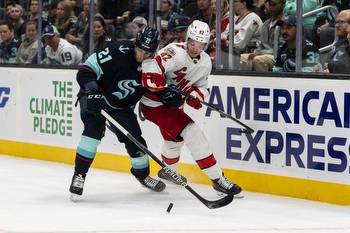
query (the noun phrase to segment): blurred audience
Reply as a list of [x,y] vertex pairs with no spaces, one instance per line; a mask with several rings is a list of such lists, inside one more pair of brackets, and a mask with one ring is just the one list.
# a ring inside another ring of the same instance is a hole
[[275,62],[274,53],[275,49],[279,47],[279,43],[281,43],[282,39],[280,36],[280,29],[277,24],[281,19],[283,15],[284,3],[286,2],[283,0],[267,0],[267,12],[271,17],[263,23],[263,25],[259,28],[259,32],[260,36],[257,42],[257,47],[253,53],[249,53],[241,54],[241,64],[249,70],[264,72],[272,71],[272,68]]
[[58,2],[57,6],[56,19],[54,23],[55,27],[57,28],[59,33],[62,38],[65,38],[66,35],[75,23],[76,23],[77,19],[71,6],[67,1],[63,0],[59,2]]
[[12,23],[8,21],[0,21],[0,38],[2,42],[0,44],[0,63],[15,63],[16,61],[16,56],[20,45],[20,41],[14,36],[14,27]]
[[46,48],[45,46],[46,58],[44,61],[44,64],[77,65],[82,62],[82,52],[74,45],[73,45],[64,39],[60,37],[58,30],[55,26],[52,25],[45,27],[42,36],[45,42]]
[[[285,15],[279,22],[281,29],[282,36],[285,42],[281,46],[278,51],[275,65],[273,67],[273,72],[295,72],[296,66],[296,18],[295,14],[293,15]],[[302,72],[314,72],[314,66],[320,64],[319,57],[319,52],[316,46],[309,41],[303,38],[302,59]]]
[[16,61],[17,63],[30,64],[35,63],[37,62],[32,60],[36,57],[36,56],[38,52],[39,42],[42,47],[41,42],[37,37],[38,32],[37,28],[37,24],[35,20],[31,20],[26,22],[26,29],[25,38],[21,44],[18,50],[18,52],[16,57]]

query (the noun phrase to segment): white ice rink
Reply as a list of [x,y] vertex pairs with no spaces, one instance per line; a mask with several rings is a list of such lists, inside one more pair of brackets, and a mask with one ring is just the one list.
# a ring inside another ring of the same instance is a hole
[[[229,205],[223,208],[212,210],[208,209],[196,199],[185,189],[168,183],[167,188],[163,193],[154,193],[143,188],[131,175],[95,169],[91,169],[88,175],[82,201],[78,203],[72,203],[69,199],[68,190],[73,170],[73,166],[42,161],[0,156],[0,233],[15,233],[53,233],[110,233],[114,232],[141,233],[145,232],[166,233],[205,233],[210,232],[275,233],[279,232],[286,233],[350,233],[350,207],[338,206],[303,200],[245,192],[245,199],[235,200]],[[217,199],[216,195],[209,186],[192,184],[193,188],[208,199]],[[175,203],[172,211],[167,214],[166,209],[170,202]]]

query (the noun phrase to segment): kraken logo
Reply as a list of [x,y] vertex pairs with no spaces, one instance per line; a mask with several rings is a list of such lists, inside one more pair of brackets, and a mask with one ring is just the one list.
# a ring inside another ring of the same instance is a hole
[[129,95],[131,95],[135,92],[135,88],[133,87],[139,86],[141,85],[134,80],[122,80],[118,82],[118,87],[120,91],[113,92],[112,94],[118,98],[120,100],[125,98]]

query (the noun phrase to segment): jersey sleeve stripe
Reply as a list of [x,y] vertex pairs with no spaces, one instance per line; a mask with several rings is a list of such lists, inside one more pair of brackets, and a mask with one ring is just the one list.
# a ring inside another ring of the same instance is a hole
[[162,72],[163,73],[165,73],[165,69],[163,65],[162,64],[162,60],[160,56],[158,54],[155,58],[156,61]]

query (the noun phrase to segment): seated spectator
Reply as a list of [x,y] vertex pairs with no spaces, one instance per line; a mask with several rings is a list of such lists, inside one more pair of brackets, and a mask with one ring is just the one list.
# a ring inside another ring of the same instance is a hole
[[[84,35],[88,28],[89,14],[90,1],[88,0],[83,0],[83,10],[79,15],[77,20],[74,25],[70,28],[69,32],[66,34],[65,39],[69,42],[77,46],[82,49],[82,39]],[[96,3],[95,6],[96,8]]]
[[62,38],[65,38],[65,35],[68,33],[71,28],[75,23],[77,19],[74,14],[74,12],[69,3],[68,3],[63,0],[64,1],[60,1],[57,5],[57,8],[56,19],[54,24],[58,30],[59,33]]
[[210,29],[213,29],[215,26],[215,17],[213,13],[213,10],[211,6],[211,0],[197,0],[197,4],[198,12],[194,15],[192,16],[192,20],[199,20],[205,22],[209,25]]
[[76,46],[71,44],[64,39],[59,37],[59,33],[56,27],[52,25],[50,25],[46,27],[45,26],[42,36],[45,42],[46,59],[44,61],[45,64],[49,64],[72,65],[79,65],[82,61],[82,53]]
[[[271,17],[263,23],[259,30],[260,37],[257,43],[257,49],[252,53],[241,54],[241,63],[254,71],[265,72],[272,71],[272,68],[275,62],[274,56],[275,40],[275,36],[281,37],[278,29],[276,32],[277,24],[282,17],[283,16],[284,0],[267,0],[267,12]],[[276,41],[281,42],[281,38]],[[280,46],[276,45],[277,49]]]
[[185,42],[186,38],[187,29],[191,22],[191,19],[188,17],[183,15],[175,14],[171,18],[168,25],[168,31],[172,32],[173,34],[173,42],[179,43],[180,42]]
[[[229,5],[228,0],[222,0],[220,1],[221,5],[220,7],[221,13],[221,25],[220,23],[221,34],[220,38],[225,36],[226,30],[229,24]],[[214,28],[211,28],[211,36],[208,48],[208,53],[213,61],[216,56],[216,27],[212,27]],[[216,0],[211,0],[211,5],[213,12],[214,15],[215,13],[215,21],[216,19]],[[222,49],[228,48],[225,40],[222,44]]]
[[[279,23],[281,30],[282,36],[285,42],[279,49],[277,55],[276,62],[273,68],[273,72],[295,72],[296,64],[296,15],[285,15]],[[302,59],[302,72],[314,72],[314,66],[320,63],[319,60],[319,52],[317,48],[309,41],[303,38]]]
[[316,67],[317,71],[335,73],[341,73],[350,74],[350,68],[349,64],[350,59],[348,51],[349,43],[347,39],[347,31],[348,23],[347,23],[350,19],[350,10],[344,10],[340,12],[336,15],[335,28],[336,35],[338,38],[338,40],[332,49],[332,50],[326,64],[325,65],[326,69],[323,69],[323,67],[319,66]]
[[10,20],[12,24],[13,22],[14,28],[15,36],[18,40],[22,41],[24,39],[25,33],[25,22],[23,18],[23,15],[24,11],[22,6],[18,4],[15,4],[11,9],[10,16]]
[[[94,17],[93,26],[93,32],[94,48],[93,52],[95,52],[101,50],[109,45],[112,41],[112,40],[108,35],[106,29],[106,25],[104,21],[104,19],[102,15],[97,15]],[[86,59],[89,55],[89,33],[84,34],[83,47],[83,57]]]
[[[39,14],[39,0],[31,0],[30,7],[30,11],[28,16],[28,20],[34,20],[38,25]],[[42,28],[43,28],[50,24],[47,17],[47,13],[46,11],[42,11],[42,15],[41,20],[42,18]]]
[[164,20],[169,21],[171,17],[174,12],[174,0],[161,0],[160,7],[160,14],[161,20]]
[[37,36],[38,32],[37,27],[37,23],[33,20],[31,20],[26,23],[26,31],[25,38],[21,44],[18,51],[16,58],[16,63],[30,64],[37,62],[32,59],[37,56],[39,42],[41,46],[41,41],[38,40]]
[[0,24],[0,40],[2,41],[0,44],[0,63],[15,63],[16,61],[16,57],[18,49],[20,45],[20,44],[19,40],[14,37],[14,28],[11,22],[7,21],[1,21]]
[[[256,42],[259,36],[259,27],[263,24],[259,16],[255,13],[251,11],[253,4],[253,0],[238,0],[234,2],[234,9],[236,14],[234,20],[235,25],[234,26],[234,47],[237,54],[244,52],[248,52],[256,47]],[[229,44],[229,25],[222,35],[222,40],[225,42],[227,48]]]

